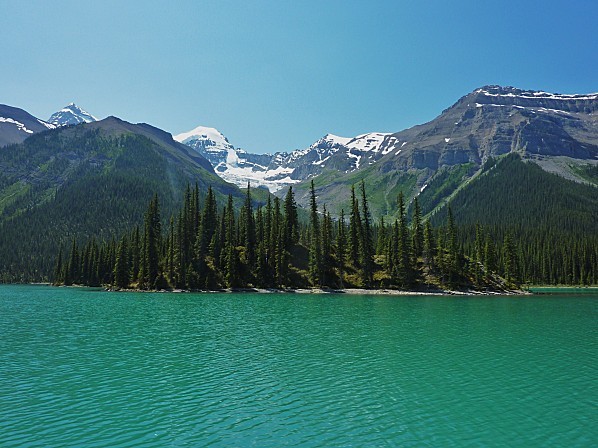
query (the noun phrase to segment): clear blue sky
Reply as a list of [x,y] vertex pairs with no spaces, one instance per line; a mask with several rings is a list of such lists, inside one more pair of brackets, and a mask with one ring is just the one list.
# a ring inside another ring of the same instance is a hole
[[540,1],[417,1],[330,1],[326,0],[276,1],[223,0],[205,1],[0,1],[0,103],[18,106],[43,119],[72,100],[99,118],[115,115],[132,122],[146,122],[176,134],[202,124],[220,129],[234,145],[256,152],[301,149],[328,132],[348,137],[372,131],[394,132],[432,119],[460,97],[484,84],[498,84],[563,93],[598,92],[598,0]]

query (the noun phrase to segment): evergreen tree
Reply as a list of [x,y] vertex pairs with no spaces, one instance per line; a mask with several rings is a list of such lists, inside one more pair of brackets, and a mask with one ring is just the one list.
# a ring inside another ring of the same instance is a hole
[[227,286],[230,288],[239,287],[239,261],[236,246],[236,229],[234,211],[233,200],[232,195],[229,194],[226,210],[226,244],[225,249],[226,257],[225,274]]
[[362,281],[365,287],[371,287],[373,282],[374,261],[373,260],[373,248],[371,224],[371,219],[366,194],[364,180],[361,183],[361,194],[363,215],[361,221],[362,222],[360,239],[361,243],[360,246],[361,250],[360,257],[362,273]]
[[475,229],[475,238],[473,256],[473,267],[472,271],[475,281],[476,285],[480,286],[482,275],[482,268],[481,266],[483,258],[483,235],[481,227],[479,224],[476,224]]
[[257,251],[256,255],[257,259],[256,273],[255,278],[257,287],[265,287],[269,284],[268,277],[267,252],[267,245],[264,222],[263,212],[262,207],[258,207],[256,215],[256,227],[257,247]]
[[59,251],[55,266],[53,278],[53,284],[57,285],[60,284],[64,283],[64,270],[62,258],[62,254],[63,250],[61,245],[59,249]]
[[158,198],[157,193],[150,203],[145,219],[144,246],[144,251],[142,263],[143,277],[140,281],[143,289],[154,289],[159,276],[159,247],[161,231],[161,225]]
[[118,247],[114,269],[114,286],[121,288],[126,288],[129,284],[129,276],[130,268],[128,260],[128,249],[127,240],[126,236],[123,236],[120,241]]
[[358,267],[360,258],[360,236],[362,233],[362,226],[358,202],[356,198],[354,186],[351,186],[351,211],[349,219],[349,260],[353,266]]
[[461,268],[460,263],[459,250],[457,236],[457,229],[451,207],[449,204],[447,214],[447,260],[446,264],[448,269],[449,284],[454,285]]
[[423,252],[424,229],[421,222],[421,211],[418,199],[416,195],[413,201],[412,228],[412,248],[415,264],[418,258],[422,256]]
[[176,238],[175,231],[174,218],[171,216],[169,224],[168,243],[167,270],[168,268],[168,278],[171,285],[176,285],[176,277],[175,273],[176,259]]
[[486,232],[484,247],[484,261],[483,263],[486,269],[488,275],[496,270],[496,252],[494,243],[490,234]]
[[73,237],[72,243],[69,260],[65,271],[65,275],[64,284],[68,286],[78,282],[78,271],[79,259],[77,246],[76,239]]
[[243,238],[245,249],[247,263],[249,267],[253,267],[255,262],[255,241],[256,237],[255,232],[255,224],[253,214],[250,185],[248,182],[245,201],[242,211],[242,217],[241,221],[244,229],[244,233]]
[[309,275],[312,286],[321,285],[322,274],[321,249],[321,238],[315,191],[314,183],[312,179],[310,189],[310,235],[311,233],[309,252]]
[[332,270],[332,255],[333,233],[333,226],[332,219],[329,212],[326,209],[325,204],[323,207],[323,213],[320,238],[321,244],[321,284],[327,285],[329,281],[329,277]]
[[379,223],[378,228],[377,234],[375,238],[376,242],[376,255],[385,255],[388,241],[387,236],[387,231],[385,221],[383,216],[382,216]]
[[424,266],[430,271],[434,270],[435,265],[434,262],[436,254],[436,247],[433,230],[431,224],[429,220],[425,221],[424,229],[423,252]]
[[345,220],[344,209],[341,210],[340,218],[338,222],[337,239],[337,259],[339,275],[339,279],[340,287],[344,287],[344,278],[346,262],[347,241]]
[[132,282],[137,282],[139,277],[141,254],[140,233],[139,226],[135,226],[132,237],[131,242],[131,268],[130,277]]
[[293,245],[297,244],[299,240],[299,224],[297,207],[292,187],[290,185],[284,201],[284,217],[285,239],[285,247],[289,252]]
[[396,279],[400,286],[405,287],[411,284],[412,280],[412,270],[409,241],[409,231],[406,220],[406,211],[403,193],[400,191],[398,201],[399,217],[397,223],[395,235],[396,235],[396,261],[395,263],[397,272]]
[[[516,268],[516,261],[515,250],[511,235],[508,231],[505,235],[502,248],[503,265],[504,275],[505,278],[509,283],[517,281]],[[570,283],[573,283],[572,278]]]

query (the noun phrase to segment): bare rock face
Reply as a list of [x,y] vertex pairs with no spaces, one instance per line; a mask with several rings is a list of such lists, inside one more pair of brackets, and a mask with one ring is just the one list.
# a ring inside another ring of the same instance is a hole
[[[572,180],[580,181],[570,165],[598,164],[598,94],[565,95],[523,90],[512,87],[484,86],[463,97],[432,121],[386,136],[381,151],[363,154],[359,169],[347,174],[340,172],[330,183],[328,177],[317,190],[318,197],[334,211],[341,189],[350,187],[359,177],[385,191],[376,191],[379,199],[378,211],[391,214],[397,196],[396,179],[402,175],[405,183],[403,191],[412,197],[419,194],[434,179],[467,164],[463,179],[451,181],[451,188],[446,188],[438,195],[445,197],[474,175],[487,161],[512,153],[518,153],[523,160],[535,162],[545,169]],[[296,186],[299,193],[306,189],[305,182]]]
[[564,156],[580,159],[596,159],[598,155],[598,130],[597,121],[593,114],[598,110],[598,94],[580,95],[564,95],[522,90],[511,87],[487,86],[476,90],[462,98],[431,122],[394,134],[396,140],[406,142],[399,154],[394,154],[397,168],[438,169],[442,167],[471,162],[478,164],[490,158],[518,151],[525,157],[542,156]]

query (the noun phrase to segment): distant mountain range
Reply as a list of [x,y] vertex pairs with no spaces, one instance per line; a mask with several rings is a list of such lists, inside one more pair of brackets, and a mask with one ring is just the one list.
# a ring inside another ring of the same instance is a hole
[[16,143],[20,143],[30,136],[36,133],[59,127],[97,121],[95,117],[73,103],[70,103],[62,109],[53,114],[47,121],[42,120],[21,109],[14,107],[0,104],[0,147]]
[[514,226],[521,229],[533,226],[560,226],[578,234],[598,231],[598,94],[566,95],[487,85],[464,96],[430,122],[395,133],[370,133],[351,138],[328,134],[303,150],[254,155],[232,145],[219,130],[201,126],[173,138],[169,133],[146,124],[131,124],[112,116],[100,121],[72,103],[43,121],[16,107],[0,105],[0,271],[11,273],[8,279],[45,277],[51,267],[46,255],[53,254],[73,236],[99,235],[108,238],[140,221],[148,201],[154,192],[159,192],[166,216],[178,207],[187,184],[198,186],[203,195],[211,184],[222,204],[229,193],[240,205],[248,181],[255,187],[254,198],[263,204],[269,191],[283,197],[287,185],[293,185],[299,205],[307,206],[309,183],[313,179],[319,204],[325,204],[333,216],[349,209],[350,187],[365,180],[372,217],[397,217],[397,197],[401,191],[409,204],[417,196],[424,216],[435,220],[442,219],[449,202],[459,222]]
[[240,148],[235,148],[221,132],[213,128],[200,126],[192,130],[175,136],[175,140],[190,146],[209,160],[218,174],[226,180],[240,186],[245,186],[249,180],[253,185],[267,187],[272,193],[289,186],[311,178],[327,170],[333,170],[347,173],[360,169],[360,161],[367,156],[371,161],[387,153],[395,140],[390,134],[378,133],[370,133],[351,138],[340,137],[329,133],[305,149],[288,152],[281,152],[261,154],[250,153]]
[[[598,107],[598,94],[576,95],[565,95],[523,90],[511,87],[484,86],[463,97],[431,122],[396,133],[370,133],[351,138],[341,137],[329,134],[316,141],[306,149],[272,154],[253,154],[233,146],[223,134],[214,128],[199,127],[174,137],[179,141],[193,148],[208,159],[218,174],[225,179],[241,187],[248,182],[267,187],[272,193],[284,190],[286,186],[296,184],[300,191],[305,189],[301,184],[314,177],[326,201],[333,204],[348,197],[337,190],[362,178],[375,182],[384,190],[386,199],[395,196],[401,183],[396,180],[397,173],[410,173],[412,186],[408,189],[409,197],[422,191],[435,175],[453,167],[470,163],[479,169],[486,160],[513,152],[521,154],[523,159],[535,162],[545,170],[575,181],[586,181],[573,166],[598,162],[598,119],[595,112]],[[383,208],[378,211],[386,215],[391,210]]]

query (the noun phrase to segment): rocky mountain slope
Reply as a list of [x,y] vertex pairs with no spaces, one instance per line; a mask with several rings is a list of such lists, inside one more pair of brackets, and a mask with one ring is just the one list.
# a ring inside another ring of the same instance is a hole
[[39,119],[21,109],[14,107],[0,104],[0,147],[16,143],[20,143],[33,134],[55,128],[56,126]]
[[[400,190],[410,199],[428,189],[427,194],[435,194],[436,200],[431,202],[434,206],[429,212],[446,202],[458,189],[478,175],[485,162],[513,153],[519,154],[523,160],[537,164],[545,170],[577,182],[588,182],[580,173],[579,166],[598,164],[598,94],[578,95],[564,95],[518,89],[511,87],[485,86],[463,97],[432,121],[388,136],[383,156],[366,154],[361,161],[359,170],[342,174],[323,173],[315,178],[319,196],[334,212],[348,205],[348,187],[364,178],[374,193],[373,213],[391,216],[396,212],[396,197]],[[299,203],[307,206],[307,183],[297,185]]]

